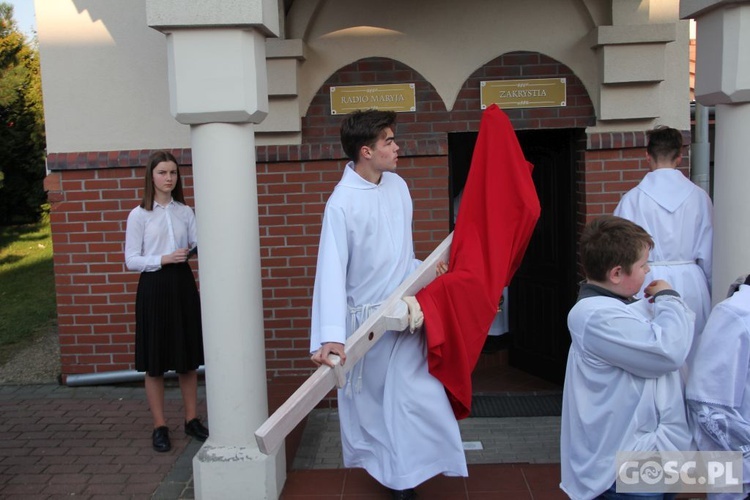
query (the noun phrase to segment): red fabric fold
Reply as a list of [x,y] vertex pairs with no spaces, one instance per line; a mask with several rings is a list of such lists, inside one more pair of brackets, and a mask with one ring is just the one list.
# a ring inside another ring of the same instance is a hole
[[449,271],[436,279],[416,295],[424,314],[430,373],[443,383],[457,419],[468,417],[471,407],[471,374],[477,362],[492,322],[502,293],[520,264],[540,214],[540,205],[531,175],[533,165],[526,161],[508,117],[495,104],[484,110],[467,180],[463,193],[450,252]]

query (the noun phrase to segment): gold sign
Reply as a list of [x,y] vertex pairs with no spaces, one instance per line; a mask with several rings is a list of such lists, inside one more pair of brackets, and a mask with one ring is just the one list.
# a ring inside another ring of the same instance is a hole
[[548,79],[509,80],[481,81],[481,109],[485,109],[493,103],[499,107],[507,109],[520,108],[555,107],[566,106],[566,78],[550,78]]
[[400,84],[368,85],[357,86],[330,87],[331,115],[346,114],[359,110],[371,109],[388,110],[398,112],[416,112],[415,83]]

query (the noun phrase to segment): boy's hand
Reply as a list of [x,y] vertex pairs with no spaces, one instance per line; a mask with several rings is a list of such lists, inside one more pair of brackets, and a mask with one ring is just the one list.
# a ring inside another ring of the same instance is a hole
[[414,296],[404,296],[401,300],[407,304],[409,315],[409,331],[413,334],[420,328],[421,328],[424,322],[424,316],[419,303]]
[[332,367],[334,366],[328,357],[331,353],[339,356],[341,360],[340,363],[343,367],[346,357],[344,350],[344,344],[333,342],[324,343],[311,357],[311,361],[318,366],[322,364]]
[[445,262],[441,261],[437,263],[436,268],[436,277],[440,276],[444,274],[448,271],[448,266]]
[[654,295],[661,291],[666,290],[671,290],[672,286],[668,282],[664,280],[653,280],[644,290],[644,296],[649,299],[649,303],[654,301]]

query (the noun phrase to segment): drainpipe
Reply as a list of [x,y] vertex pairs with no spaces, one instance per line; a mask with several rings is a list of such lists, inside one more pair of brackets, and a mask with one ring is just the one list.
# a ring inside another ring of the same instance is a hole
[[[104,385],[122,383],[143,381],[145,377],[145,372],[140,372],[133,370],[120,370],[114,371],[97,373],[81,374],[74,374],[66,377],[66,385],[71,387],[95,385]],[[164,374],[164,378],[177,378],[177,373],[173,371],[169,371]],[[202,365],[197,368],[196,372],[201,375],[205,374],[205,366]]]
[[709,108],[696,102],[694,108],[695,132],[693,138],[694,142],[691,145],[691,180],[711,196],[710,175],[710,154],[709,131]]

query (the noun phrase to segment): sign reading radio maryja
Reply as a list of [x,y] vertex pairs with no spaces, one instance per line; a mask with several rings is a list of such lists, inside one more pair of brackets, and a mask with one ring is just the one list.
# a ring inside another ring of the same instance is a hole
[[356,86],[330,87],[331,115],[350,113],[357,110],[372,109],[388,110],[398,112],[412,112],[416,111],[415,83],[399,84],[367,85]]
[[521,108],[550,107],[566,106],[566,78],[550,78],[548,79],[509,80],[481,81],[481,108],[485,109],[493,103],[504,109]]

